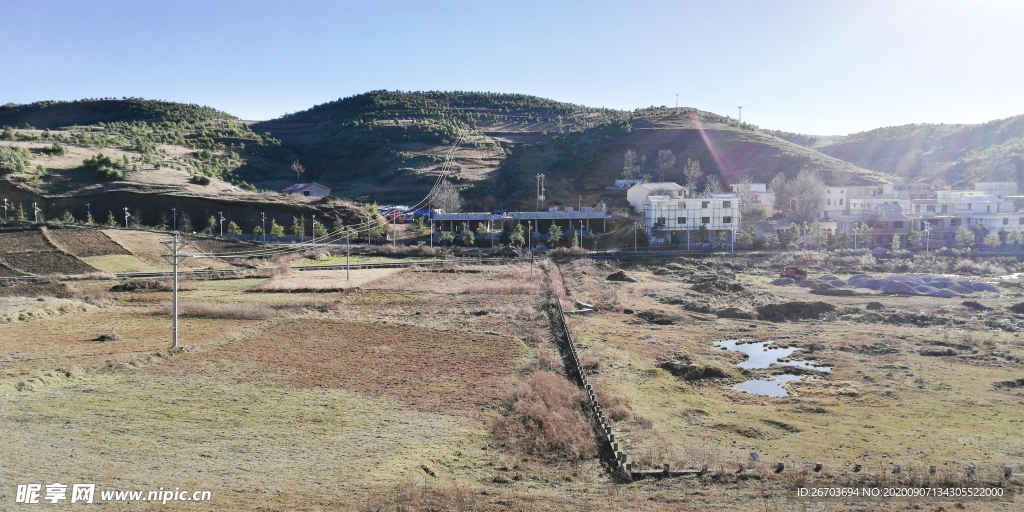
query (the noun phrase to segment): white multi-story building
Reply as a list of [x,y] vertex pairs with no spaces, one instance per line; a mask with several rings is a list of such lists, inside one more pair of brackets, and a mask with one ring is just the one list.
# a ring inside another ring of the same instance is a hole
[[774,214],[775,200],[775,194],[771,192],[767,191],[767,184],[761,183],[740,183],[730,185],[735,195],[740,198],[742,211],[746,211],[752,208],[762,208],[768,217]]
[[718,194],[708,197],[696,197],[692,198],[650,195],[646,197],[643,214],[644,224],[647,233],[654,238],[670,243],[699,243],[716,241],[721,233],[727,233],[728,240],[732,240],[735,231],[739,226],[739,202],[736,194]]
[[819,216],[821,218],[828,219],[843,215],[849,210],[849,204],[847,196],[847,187],[825,187],[825,200],[823,204],[823,209]]
[[655,182],[653,183],[641,183],[634,185],[627,190],[626,194],[627,200],[636,213],[640,214],[644,212],[646,203],[648,196],[664,196],[672,198],[678,198],[684,195],[685,188],[673,182]]

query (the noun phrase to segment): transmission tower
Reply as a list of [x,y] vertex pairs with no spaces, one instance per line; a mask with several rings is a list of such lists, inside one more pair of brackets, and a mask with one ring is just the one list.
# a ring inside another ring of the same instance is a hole
[[186,258],[195,257],[194,254],[185,254],[180,251],[185,247],[196,246],[194,241],[183,245],[179,232],[174,232],[174,238],[167,240],[160,240],[160,243],[166,246],[172,252],[161,256],[173,266],[173,303],[172,344],[171,348],[178,348],[178,265]]

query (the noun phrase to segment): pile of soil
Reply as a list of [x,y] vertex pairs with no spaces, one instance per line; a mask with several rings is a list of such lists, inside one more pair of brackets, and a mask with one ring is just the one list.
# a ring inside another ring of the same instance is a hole
[[651,324],[660,325],[672,325],[681,320],[681,317],[669,314],[662,311],[652,310],[637,312],[636,316]]
[[606,280],[610,281],[623,282],[627,282],[634,283],[639,281],[634,278],[627,275],[624,270],[620,270],[608,276]]
[[676,360],[667,361],[657,364],[658,367],[666,370],[673,375],[677,377],[691,382],[695,381],[713,379],[729,378],[729,374],[724,370],[718,367],[709,365],[695,365],[687,358],[676,359]]
[[729,318],[751,320],[755,318],[753,314],[739,309],[734,307],[730,307],[717,311],[716,314],[719,318]]
[[760,319],[775,322],[793,321],[811,319],[818,319],[827,314],[835,311],[836,307],[830,304],[819,301],[810,302],[795,301],[787,303],[765,305],[756,308]]

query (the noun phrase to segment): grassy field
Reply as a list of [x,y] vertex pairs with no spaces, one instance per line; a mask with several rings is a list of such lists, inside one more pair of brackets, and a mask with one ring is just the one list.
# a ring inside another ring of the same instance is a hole
[[[963,463],[975,463],[982,478],[1004,463],[1018,467],[1024,460],[1020,388],[995,388],[992,383],[1019,378],[1024,346],[1014,334],[983,331],[959,303],[914,303],[900,297],[879,297],[887,309],[946,308],[969,321],[959,331],[839,321],[770,322],[728,319],[680,309],[673,298],[698,298],[691,283],[659,268],[626,270],[636,283],[606,281],[615,268],[587,261],[563,264],[491,266],[451,265],[447,267],[352,271],[355,287],[318,289],[308,281],[344,282],[344,271],[280,271],[273,277],[181,281],[181,350],[170,351],[169,291],[165,281],[88,280],[18,289],[62,298],[0,298],[0,401],[0,481],[18,483],[93,482],[101,489],[150,490],[165,487],[212,491],[213,503],[173,503],[185,510],[703,510],[905,510],[908,503],[803,503],[793,500],[795,485],[844,482],[847,467],[862,462],[866,479],[901,463],[906,478],[935,463],[941,477],[962,474]],[[568,319],[582,359],[623,447],[638,466],[708,467],[705,477],[615,483],[594,458],[586,418],[572,404],[578,394],[565,378],[545,312],[553,294],[596,304],[600,311]],[[832,372],[789,384],[790,398],[764,398],[732,389],[741,380],[778,373],[779,367],[745,373],[732,367],[743,357],[711,346],[714,341],[740,338],[771,340],[802,349],[792,356],[832,367]],[[763,275],[737,275],[749,293],[714,300],[731,305],[809,298],[805,289],[771,287]],[[680,379],[657,365],[684,357],[695,364],[723,370],[724,378]],[[1019,510],[1018,503],[961,503],[966,510]],[[958,347],[959,356],[925,356],[921,351],[939,342]],[[107,502],[102,510],[152,510],[168,505]],[[14,485],[0,486],[0,509],[12,508]],[[954,503],[921,503],[923,510],[958,509]],[[996,309],[1012,299],[1001,296],[978,299]],[[289,293],[265,290],[269,283],[291,283]],[[829,297],[852,307],[868,298]],[[803,464],[821,461],[826,470],[814,475]],[[770,467],[783,460],[791,470],[775,476]],[[575,442],[556,430],[573,424]],[[749,467],[751,451],[761,454],[761,466]],[[650,312],[660,312],[669,323],[652,323]],[[751,469],[737,476],[741,461]]]

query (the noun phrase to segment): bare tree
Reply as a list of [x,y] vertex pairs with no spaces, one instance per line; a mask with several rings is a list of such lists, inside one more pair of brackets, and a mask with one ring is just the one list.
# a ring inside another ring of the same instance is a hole
[[301,181],[301,175],[307,171],[304,167],[299,161],[300,160],[296,160],[291,164],[291,169],[295,172],[297,176],[296,181]]
[[825,185],[818,175],[816,171],[804,170],[799,173],[790,187],[790,194],[796,202],[794,211],[799,219],[808,222],[816,220],[824,205]]
[[748,175],[742,178],[736,187],[736,191],[739,201],[741,214],[747,213],[751,207],[750,203],[751,193],[751,189],[753,181],[751,177]]
[[778,172],[768,185],[768,191],[775,195],[775,207],[781,209],[785,203],[788,192],[788,183],[785,176],[782,172]]
[[664,181],[665,174],[671,170],[675,166],[676,158],[671,150],[661,150],[658,152],[657,163],[658,169],[661,174],[661,180]]
[[707,195],[719,194],[723,192],[724,188],[722,183],[717,176],[709,176],[705,181],[703,192]]
[[447,212],[458,212],[463,207],[463,200],[459,193],[459,188],[447,181],[444,181],[431,193],[430,200],[432,207]]
[[622,175],[624,179],[635,179],[640,176],[642,167],[639,162],[635,152],[631,149],[626,151],[624,158],[624,163]]
[[683,176],[685,179],[687,188],[693,191],[696,187],[696,183],[700,180],[702,173],[699,161],[689,158],[683,170]]

